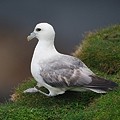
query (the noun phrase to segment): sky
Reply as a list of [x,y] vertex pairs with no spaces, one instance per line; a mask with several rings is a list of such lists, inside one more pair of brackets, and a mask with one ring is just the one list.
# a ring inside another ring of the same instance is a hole
[[30,77],[31,77],[30,68],[30,64],[34,48],[38,40],[34,40],[29,43],[27,42],[26,38],[33,30],[36,24],[40,22],[47,22],[51,24],[54,28],[56,32],[55,43],[57,50],[60,52],[69,54],[74,51],[76,46],[78,46],[83,39],[86,32],[93,31],[112,25],[116,24],[120,24],[120,1],[118,0],[61,0],[7,0],[0,0],[0,90],[0,94],[1,102],[7,95],[7,97],[13,92],[13,88],[17,86],[20,82]]

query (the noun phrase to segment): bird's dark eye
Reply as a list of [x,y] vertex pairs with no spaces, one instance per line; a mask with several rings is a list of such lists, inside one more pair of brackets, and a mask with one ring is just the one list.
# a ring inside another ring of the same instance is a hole
[[41,31],[41,29],[39,28],[37,28],[36,31]]

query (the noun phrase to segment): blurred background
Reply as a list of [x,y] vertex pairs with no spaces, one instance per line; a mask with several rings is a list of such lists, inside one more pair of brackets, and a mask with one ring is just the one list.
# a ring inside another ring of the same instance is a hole
[[26,38],[33,30],[36,24],[40,22],[47,22],[53,25],[55,29],[56,33],[55,44],[58,51],[69,54],[75,50],[75,46],[79,44],[84,37],[85,32],[93,31],[100,28],[108,26],[114,24],[120,24],[120,0],[99,0],[101,1],[95,0],[33,0],[0,0],[0,102],[3,102],[9,99],[10,95],[13,93],[15,87],[19,85],[23,81],[31,77],[30,68],[30,64],[34,48],[38,40],[32,40],[34,41],[27,42]]

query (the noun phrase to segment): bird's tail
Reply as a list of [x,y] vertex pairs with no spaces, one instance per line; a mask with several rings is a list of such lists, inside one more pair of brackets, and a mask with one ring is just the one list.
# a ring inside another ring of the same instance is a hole
[[97,93],[105,93],[109,91],[109,90],[113,90],[114,88],[118,86],[118,84],[112,81],[104,79],[105,78],[101,78],[97,76],[90,75],[90,76],[92,80],[93,81],[89,84],[84,86],[86,88],[84,89],[90,90]]

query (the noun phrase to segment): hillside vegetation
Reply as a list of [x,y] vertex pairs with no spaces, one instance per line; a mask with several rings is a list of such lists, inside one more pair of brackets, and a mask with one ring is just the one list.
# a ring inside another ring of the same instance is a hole
[[88,65],[86,66],[92,67],[102,72],[109,73],[107,74],[112,74],[116,73],[120,71],[120,25],[114,25],[116,26],[108,27],[108,28],[97,31],[94,33],[89,32],[85,37],[84,41],[83,41],[82,45],[78,46],[78,47],[74,54],[76,56],[86,63]]
[[[98,94],[91,92],[66,92],[65,94],[54,97],[47,97],[39,93],[29,94],[23,94],[24,90],[30,87],[32,87],[37,84],[36,83],[34,79],[31,79],[26,81],[20,85],[15,89],[15,93],[12,96],[12,101],[0,105],[0,120],[120,120],[120,91],[119,87],[114,90],[106,94]],[[84,39],[82,44],[78,47],[74,54],[76,56],[82,60],[88,66],[98,75],[116,82],[120,85],[120,25],[116,25],[107,28],[96,31],[97,32],[87,34]]]

